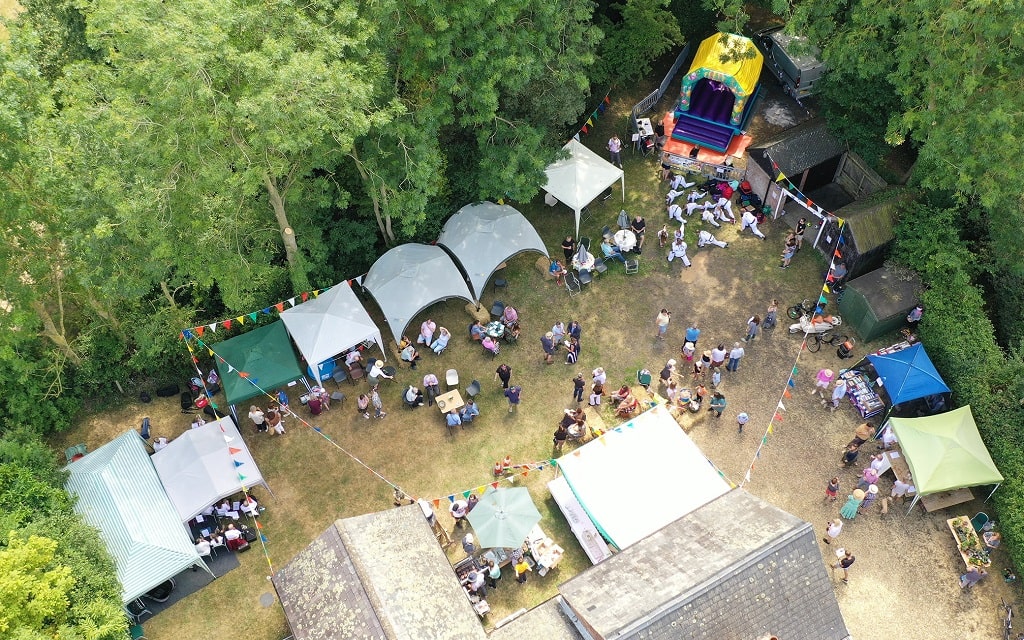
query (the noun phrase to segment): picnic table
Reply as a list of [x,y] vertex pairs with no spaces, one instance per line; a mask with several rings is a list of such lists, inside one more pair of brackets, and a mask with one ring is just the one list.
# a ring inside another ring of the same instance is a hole
[[958,552],[967,568],[976,567],[989,567],[991,563],[987,547],[976,533],[969,517],[964,515],[945,520],[956,543]]

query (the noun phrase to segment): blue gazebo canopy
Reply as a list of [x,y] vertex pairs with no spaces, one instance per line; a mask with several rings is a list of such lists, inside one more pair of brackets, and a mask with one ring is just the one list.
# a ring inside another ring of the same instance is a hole
[[937,394],[951,392],[933,365],[922,345],[919,343],[900,351],[883,355],[868,355],[867,358],[876,370],[891,401],[894,405]]

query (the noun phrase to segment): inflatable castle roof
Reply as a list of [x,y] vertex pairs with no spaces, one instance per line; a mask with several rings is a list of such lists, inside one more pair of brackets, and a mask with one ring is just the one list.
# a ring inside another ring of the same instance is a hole
[[733,34],[718,33],[702,41],[697,51],[692,65],[688,73],[688,77],[696,74],[696,79],[706,77],[726,84],[738,98],[749,96],[756,88],[763,65],[763,57],[749,38]]

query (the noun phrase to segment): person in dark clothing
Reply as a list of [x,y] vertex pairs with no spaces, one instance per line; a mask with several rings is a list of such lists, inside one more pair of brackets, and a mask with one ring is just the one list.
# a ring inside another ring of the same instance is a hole
[[583,373],[578,373],[573,380],[573,384],[574,388],[573,395],[574,400],[578,403],[582,403],[585,386],[585,382],[583,377]]
[[566,262],[571,262],[576,250],[576,243],[573,237],[569,234],[562,243],[561,247],[563,250]]
[[509,387],[512,370],[509,365],[504,363],[496,369],[495,379],[501,379],[503,389],[508,389]]

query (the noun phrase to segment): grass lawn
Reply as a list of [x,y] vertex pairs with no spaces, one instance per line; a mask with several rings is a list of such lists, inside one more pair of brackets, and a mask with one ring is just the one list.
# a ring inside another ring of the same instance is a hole
[[[656,160],[632,156],[626,149],[626,211],[646,216],[650,232],[638,275],[625,275],[616,263],[574,299],[535,269],[535,253],[510,261],[507,288],[496,296],[520,309],[522,340],[493,359],[465,336],[470,318],[459,301],[436,304],[409,325],[412,335],[427,314],[454,334],[448,351],[440,357],[428,352],[417,371],[401,367],[395,384],[383,384],[386,419],[365,421],[354,409],[354,398],[367,384],[340,386],[350,399],[314,421],[329,439],[291,420],[285,437],[258,436],[243,423],[243,432],[275,496],[255,492],[267,508],[263,518],[268,558],[257,548],[241,557],[242,566],[145,624],[147,636],[159,640],[224,632],[250,640],[278,640],[289,634],[279,605],[260,606],[260,594],[272,593],[269,564],[279,569],[335,519],[390,508],[392,489],[352,459],[357,458],[414,497],[439,498],[489,483],[493,463],[508,454],[517,462],[544,461],[551,456],[551,436],[564,408],[571,406],[572,375],[602,366],[609,372],[609,388],[633,379],[637,368],[659,369],[669,357],[677,357],[686,325],[693,320],[702,327],[701,349],[741,339],[748,315],[763,314],[769,298],[778,298],[784,306],[818,294],[823,261],[806,247],[785,271],[778,269],[785,222],[765,224],[766,241],[738,233],[738,225],[728,225],[715,235],[730,242],[729,248],[696,249],[696,218],[686,231],[693,268],[666,262],[653,234],[666,220]],[[859,421],[849,408],[830,415],[808,396],[809,380],[820,367],[844,367],[832,350],[800,355],[799,339],[787,334],[784,313],[778,329],[749,346],[739,371],[722,381],[730,405],[720,421],[700,415],[689,427],[695,440],[734,483],[743,479],[798,355],[799,383],[783,427],[769,438],[746,489],[820,526],[837,508],[820,501],[826,480],[835,474],[840,449]],[[898,512],[883,518],[873,513],[857,519],[844,530],[844,542],[857,550],[859,565],[850,585],[836,589],[853,636],[873,636],[882,625],[884,637],[943,638],[995,632],[996,610],[981,588],[964,595],[955,586],[956,558],[940,517]],[[556,593],[557,585],[590,566],[545,488],[554,473],[549,469],[516,481],[529,488],[543,517],[540,525],[567,550],[561,567],[520,587],[509,581],[491,597],[490,625],[522,607],[531,608]],[[405,409],[399,397],[405,385],[450,368],[458,369],[463,389],[475,378],[482,382],[481,415],[472,426],[448,438],[437,408]],[[174,397],[86,418],[57,445],[85,441],[92,450],[148,415],[153,418],[153,435],[174,436],[189,427]],[[583,326],[581,361],[575,366],[544,364],[538,338],[556,321],[577,319]],[[572,231],[572,212],[560,205],[550,209],[541,198],[517,206],[535,225],[555,257],[561,238]],[[613,95],[613,106],[585,143],[601,152],[613,128],[623,137],[630,98]],[[504,361],[513,368],[513,382],[523,386],[523,403],[510,415],[493,370]],[[601,226],[613,225],[621,204],[617,187],[615,196],[583,224],[583,235],[599,239]],[[654,318],[662,306],[674,311],[666,341],[655,340]],[[753,417],[743,436],[736,433],[734,417],[741,410]],[[669,498],[686,487],[649,487]],[[853,488],[851,470],[842,472],[844,492]],[[458,543],[448,549],[453,562],[463,556]],[[443,501],[439,521],[453,528]],[[985,587],[1005,591],[1002,581],[991,579]],[[905,615],[928,606],[929,616]],[[488,292],[482,301],[489,306],[495,296]],[[858,345],[858,356],[871,345]]]

